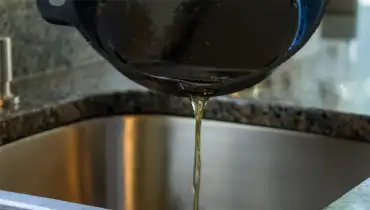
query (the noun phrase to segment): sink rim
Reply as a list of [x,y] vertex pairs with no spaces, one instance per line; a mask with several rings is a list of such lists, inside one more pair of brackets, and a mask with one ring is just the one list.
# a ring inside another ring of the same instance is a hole
[[[106,117],[118,115],[128,115],[132,114],[149,115],[162,115],[192,117],[193,113],[189,100],[186,98],[180,98],[161,95],[145,91],[119,91],[117,92],[107,92],[98,94],[82,95],[77,94],[67,97],[66,95],[49,97],[45,96],[27,101],[23,97],[23,103],[29,104],[29,106],[20,106],[19,110],[12,110],[0,114],[0,143],[5,144],[35,134],[48,130],[77,122],[100,117]],[[370,116],[365,116],[311,108],[304,108],[267,103],[259,101],[245,100],[224,97],[220,97],[209,101],[208,105],[204,113],[204,118],[219,121],[261,126],[297,131],[360,141],[370,142]]]
[[[193,124],[195,130],[195,119],[190,117],[158,114],[129,114],[127,115],[119,115],[100,117],[86,119],[79,121],[66,125],[64,125],[27,136],[19,139],[13,142],[0,146],[0,153],[3,148],[7,148],[17,144],[16,143],[20,141],[31,141],[36,138],[65,130],[71,127],[80,126],[86,124],[90,124],[95,122],[107,120],[112,119],[120,119],[126,117],[135,117],[140,119],[147,118],[156,118],[165,119],[166,121],[170,121],[167,125],[172,126],[171,121],[179,121],[183,123],[189,124]],[[292,135],[296,136],[298,141],[300,137],[312,138],[313,137],[318,137],[321,139],[339,141],[352,142],[358,144],[368,144],[367,142],[359,141],[354,139],[340,138],[318,134],[305,132],[301,132],[293,130],[277,128],[255,125],[245,124],[234,122],[222,121],[210,119],[203,119],[202,126],[214,126],[219,127],[221,124],[223,128],[233,127],[237,129],[241,129],[247,131],[273,133],[279,134]]]

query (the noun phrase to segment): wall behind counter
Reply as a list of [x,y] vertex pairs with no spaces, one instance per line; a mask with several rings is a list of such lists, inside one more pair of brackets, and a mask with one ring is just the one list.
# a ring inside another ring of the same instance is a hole
[[103,60],[87,43],[80,35],[77,30],[69,27],[57,26],[46,23],[39,14],[36,5],[35,0],[0,0],[0,36],[8,36],[12,38],[13,44],[13,59],[14,77],[17,78],[28,76],[36,75],[43,72],[50,71],[55,71],[100,61]]

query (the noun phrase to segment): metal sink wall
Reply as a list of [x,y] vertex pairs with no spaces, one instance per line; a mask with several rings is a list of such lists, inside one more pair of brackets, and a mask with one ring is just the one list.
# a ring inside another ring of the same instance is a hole
[[[192,206],[192,173],[194,138],[194,119],[162,116],[125,116],[91,120],[56,129],[24,139],[0,148],[0,189],[98,206],[116,210],[190,210]],[[202,142],[203,162],[201,186],[201,209],[210,210],[243,210],[247,209],[266,210],[308,210],[323,209],[343,194],[370,176],[370,144],[286,131],[205,120],[203,124]]]

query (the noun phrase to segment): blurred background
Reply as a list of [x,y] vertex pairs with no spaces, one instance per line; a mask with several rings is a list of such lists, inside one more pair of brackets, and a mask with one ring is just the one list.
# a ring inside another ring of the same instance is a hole
[[[319,29],[306,46],[297,54],[287,62],[278,68],[271,77],[255,87],[231,95],[234,97],[295,105],[299,106],[314,107],[365,114],[370,114],[370,0],[332,0],[324,19]],[[36,9],[34,0],[0,0],[0,35],[11,37],[13,41],[14,75],[16,80],[45,74],[60,71],[72,70],[76,71],[90,65],[100,64],[105,62],[86,42],[74,28],[62,27],[48,24],[42,20]],[[113,70],[109,65],[105,65],[107,74]],[[119,85],[126,85],[121,80]]]
[[360,113],[370,113],[370,21],[370,0],[335,0],[330,2],[329,8],[319,29],[304,48],[290,60],[278,68],[271,77],[253,88],[242,92],[233,94],[234,97],[251,98],[257,98],[263,100],[301,106],[317,107],[335,110],[348,111]]

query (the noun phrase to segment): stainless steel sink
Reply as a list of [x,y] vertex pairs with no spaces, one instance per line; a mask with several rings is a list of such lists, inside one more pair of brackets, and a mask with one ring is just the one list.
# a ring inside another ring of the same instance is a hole
[[[90,120],[29,137],[0,148],[0,189],[108,208],[115,210],[190,210],[192,206],[192,169],[194,138],[194,119],[162,116],[124,116]],[[203,165],[201,189],[201,209],[208,210],[311,210],[322,209],[361,182],[370,176],[370,144],[287,131],[212,121],[204,121],[202,149],[203,155]]]

